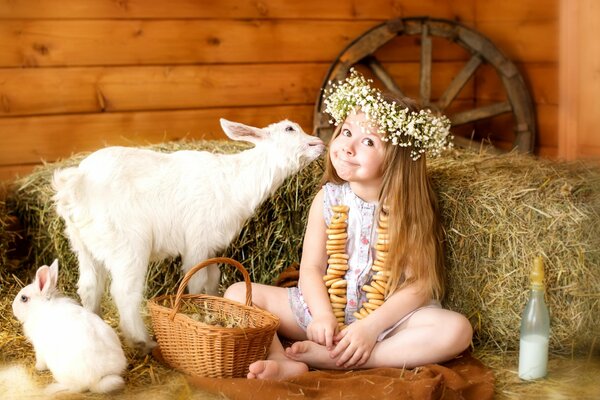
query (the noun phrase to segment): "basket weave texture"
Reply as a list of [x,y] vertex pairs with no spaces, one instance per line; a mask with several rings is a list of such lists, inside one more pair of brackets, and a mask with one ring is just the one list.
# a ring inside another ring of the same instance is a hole
[[[248,273],[240,263],[230,258],[219,257],[206,260],[189,270],[184,277],[175,296],[171,295],[160,296],[149,300],[148,305],[155,335],[163,358],[170,366],[184,373],[194,376],[221,378],[246,377],[248,371],[248,366],[255,361],[266,358],[274,335],[279,327],[279,320],[275,315],[253,306],[251,302],[252,296],[251,285]],[[183,294],[185,288],[194,273],[209,265],[218,263],[232,265],[242,273],[246,286],[246,305],[217,296]],[[236,321],[243,321],[243,327],[223,327],[194,320],[191,316],[179,311],[184,301],[193,304],[207,314],[224,315]]]

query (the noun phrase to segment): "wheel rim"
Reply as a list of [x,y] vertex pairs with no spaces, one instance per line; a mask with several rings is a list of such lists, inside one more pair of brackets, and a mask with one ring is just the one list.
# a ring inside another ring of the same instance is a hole
[[[323,82],[314,110],[314,128],[316,135],[328,142],[334,130],[329,122],[330,118],[324,111],[325,106],[321,95],[328,86],[330,81],[343,80],[351,67],[359,64],[365,66],[390,92],[403,96],[401,86],[397,84],[381,63],[373,56],[374,52],[394,38],[401,35],[420,36],[421,42],[419,93],[419,102],[424,105],[442,111],[446,110],[482,64],[490,64],[500,79],[506,95],[506,100],[448,115],[454,127],[484,120],[511,113],[514,121],[514,134],[513,147],[520,152],[533,152],[536,132],[535,125],[535,114],[530,94],[523,78],[514,64],[487,38],[481,34],[454,21],[442,19],[418,18],[400,18],[385,22],[372,28],[351,42],[332,63]],[[431,101],[432,37],[441,37],[466,49],[472,55],[435,103]],[[470,141],[456,136],[456,142],[460,145],[468,145]]]

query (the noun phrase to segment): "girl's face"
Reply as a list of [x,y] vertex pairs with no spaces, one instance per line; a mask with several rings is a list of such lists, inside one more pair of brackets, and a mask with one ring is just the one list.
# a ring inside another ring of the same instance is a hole
[[384,146],[380,136],[375,128],[368,126],[365,112],[359,111],[350,113],[343,124],[340,133],[332,141],[330,145],[330,156],[332,164],[340,178],[348,182],[372,183],[382,178],[382,166],[384,158]]

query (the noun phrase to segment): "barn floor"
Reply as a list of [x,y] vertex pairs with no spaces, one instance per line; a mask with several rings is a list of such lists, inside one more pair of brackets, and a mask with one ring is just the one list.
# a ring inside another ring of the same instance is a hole
[[[596,356],[592,357],[568,357],[552,355],[549,362],[549,373],[548,378],[534,382],[521,382],[517,376],[516,369],[518,361],[516,352],[510,352],[502,355],[496,352],[475,349],[474,355],[495,371],[496,376],[495,399],[600,399],[600,358]],[[12,315],[11,303],[18,290],[14,288],[4,288],[0,303],[0,395],[1,399],[46,399],[42,388],[53,380],[49,372],[37,372],[34,368],[34,356],[32,348],[23,335],[20,325]],[[150,356],[141,359],[128,354],[129,366],[125,374],[127,385],[124,391],[112,395],[84,394],[63,394],[53,397],[57,399],[77,400],[82,399],[205,399],[210,400],[227,398],[221,395],[212,394],[190,386],[183,375],[164,366]],[[116,314],[106,299],[104,303],[106,320],[113,326],[117,325]]]

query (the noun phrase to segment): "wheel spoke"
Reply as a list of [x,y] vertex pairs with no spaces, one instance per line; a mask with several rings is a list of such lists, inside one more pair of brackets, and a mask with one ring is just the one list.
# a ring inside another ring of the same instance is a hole
[[396,36],[396,32],[390,30],[390,27],[386,25],[382,25],[382,26],[372,29],[369,34],[360,38],[354,42],[352,47],[339,57],[339,61],[345,65],[350,66],[356,63],[373,52],[373,50],[382,46]]
[[482,60],[479,54],[474,54],[469,61],[465,64],[463,68],[454,78],[437,103],[438,109],[443,110],[449,105],[460,91],[475,72],[481,63]]
[[430,101],[431,87],[431,74],[432,52],[432,42],[428,32],[428,25],[425,21],[422,28],[421,41],[421,59],[420,82],[420,99],[423,106],[429,105]]
[[400,97],[404,97],[404,94],[387,71],[383,66],[374,56],[369,56],[364,59],[360,62],[368,67],[379,80],[383,83],[387,90],[391,92]]
[[453,126],[455,126],[493,117],[502,114],[507,113],[512,111],[512,108],[509,102],[502,102],[500,103],[495,103],[487,106],[481,107],[466,111],[455,114],[449,117]]

